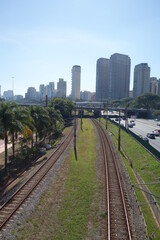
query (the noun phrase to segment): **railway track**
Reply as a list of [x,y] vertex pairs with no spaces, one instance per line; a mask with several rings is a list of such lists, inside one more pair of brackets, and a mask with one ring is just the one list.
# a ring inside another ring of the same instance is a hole
[[134,239],[133,233],[132,230],[132,225],[130,219],[129,205],[127,200],[127,196],[124,190],[123,185],[121,178],[117,161],[117,157],[115,152],[112,146],[111,140],[110,139],[103,127],[95,120],[92,121],[95,125],[98,131],[100,138],[102,148],[102,152],[104,160],[105,167],[106,191],[106,195],[107,201],[106,199],[107,209],[107,230],[108,240],[127,239],[128,240]]
[[28,179],[18,188],[0,208],[0,231],[4,229],[6,225],[12,217],[36,188],[38,185],[47,174],[53,166],[69,145],[69,144],[73,138],[73,127],[71,130],[65,138],[59,145],[50,157],[45,161],[40,166],[34,173],[30,175]]

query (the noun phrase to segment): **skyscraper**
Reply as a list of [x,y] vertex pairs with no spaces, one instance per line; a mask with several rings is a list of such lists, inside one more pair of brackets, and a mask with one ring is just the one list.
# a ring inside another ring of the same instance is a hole
[[158,96],[158,89],[159,85],[158,87],[159,83],[159,82],[157,78],[155,77],[151,77],[150,80],[150,92],[154,94],[157,94]]
[[108,98],[109,98],[109,78],[110,76],[109,71],[109,67],[110,63],[109,59],[104,58],[100,58],[97,60],[96,71],[96,100],[99,101],[103,101]]
[[133,97],[136,97],[148,92],[150,92],[150,68],[147,63],[142,63],[137,65],[136,65],[134,69],[134,80],[133,93]]
[[34,87],[30,87],[27,89],[27,93],[25,93],[25,97],[26,99],[35,100],[38,98],[38,93]]
[[130,75],[130,58],[129,56],[117,53],[111,55],[110,60],[110,97],[115,100],[118,99],[129,97],[129,93]]
[[60,78],[58,83],[57,84],[57,96],[60,97],[65,98],[66,96],[66,88],[67,84],[65,80],[64,82],[64,79]]
[[49,82],[48,88],[48,92],[47,92],[48,94],[48,98],[51,98],[55,96],[55,87],[54,82]]
[[13,100],[14,94],[13,95],[13,90],[6,90],[8,91],[4,91],[3,95],[4,99],[8,101]]
[[44,83],[43,85],[42,83],[39,87],[39,96],[41,101],[45,100],[46,96],[46,91]]
[[80,89],[81,73],[81,67],[77,65],[76,65],[72,67],[72,93],[71,93],[73,101],[74,100],[79,100],[80,98]]

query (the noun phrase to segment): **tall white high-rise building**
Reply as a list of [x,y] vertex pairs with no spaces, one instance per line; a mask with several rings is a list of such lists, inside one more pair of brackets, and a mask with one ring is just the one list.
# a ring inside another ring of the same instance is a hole
[[134,69],[134,78],[133,93],[133,97],[137,97],[145,93],[151,92],[150,91],[150,68],[147,63],[143,63],[136,65]]
[[81,67],[77,65],[76,65],[72,67],[72,91],[71,95],[73,100],[80,100],[80,91],[81,75]]

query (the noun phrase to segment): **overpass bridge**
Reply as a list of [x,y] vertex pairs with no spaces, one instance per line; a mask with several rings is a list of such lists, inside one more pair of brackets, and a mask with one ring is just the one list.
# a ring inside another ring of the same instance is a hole
[[[116,112],[115,114],[116,118],[119,113],[119,111],[125,115],[129,116],[127,117],[134,116],[135,116],[139,118],[141,117],[144,118],[150,118],[151,116],[151,111],[148,111],[150,110],[139,108],[141,109],[133,108],[117,107],[113,107],[108,105],[104,102],[90,102],[84,101],[86,102],[74,102],[75,106],[75,109],[78,111],[84,111],[82,110],[92,111],[99,114],[99,112],[104,111],[108,111],[109,113],[107,114],[112,117],[113,117],[113,114],[109,114],[110,113],[114,111]],[[45,106],[45,103],[43,102],[39,102],[35,103],[18,103],[19,106]]]
[[102,102],[75,102],[75,108],[78,110],[98,110],[100,111],[105,110],[105,104]]
[[[106,111],[113,112],[113,111],[117,112],[116,115],[118,115],[119,111],[125,115],[127,115],[129,117],[134,115],[134,116],[138,117],[147,118],[151,117],[151,111],[150,111],[146,109],[140,108],[141,109],[135,108],[118,107],[106,106],[108,105],[104,102],[75,102],[75,109],[79,111],[86,110],[95,112]],[[113,118],[113,114],[111,114],[112,116]]]

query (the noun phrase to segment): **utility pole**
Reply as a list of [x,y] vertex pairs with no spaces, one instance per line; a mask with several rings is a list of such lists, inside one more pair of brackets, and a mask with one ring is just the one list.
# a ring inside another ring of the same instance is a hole
[[101,111],[99,111],[99,122],[101,122]]
[[76,108],[75,106],[74,113],[74,148],[75,158],[77,161],[77,156],[76,143]]
[[126,105],[125,112],[125,128],[128,129],[128,116],[127,107]]
[[118,149],[120,152],[120,108],[119,110],[119,125],[118,138]]
[[83,132],[82,124],[83,126],[82,117],[82,107],[81,110],[81,129]]
[[107,114],[108,110],[106,110],[106,130],[108,127],[108,121]]

